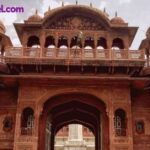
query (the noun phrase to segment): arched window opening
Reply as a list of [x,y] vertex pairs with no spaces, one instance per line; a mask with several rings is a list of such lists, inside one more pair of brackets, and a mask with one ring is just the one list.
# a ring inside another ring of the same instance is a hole
[[97,49],[107,49],[107,43],[105,38],[100,37],[97,42]]
[[[95,136],[91,130],[87,127],[83,126],[85,125],[77,124],[69,124],[64,126],[60,129],[58,131],[55,137],[55,150],[57,150],[59,146],[60,149],[80,149],[81,145],[82,143],[82,147],[81,149],[87,149],[87,148],[90,144],[90,149],[95,149]],[[85,143],[87,144],[84,144]]]
[[94,49],[90,46],[87,46],[83,49]]
[[53,49],[56,48],[55,45],[49,45],[47,48]]
[[40,52],[39,48],[40,50],[40,41],[38,37],[36,36],[30,36],[27,43],[27,47],[30,47],[25,50],[25,55],[27,56],[36,57],[34,56],[39,56]]
[[67,57],[68,47],[66,45],[62,45],[59,47],[58,56],[59,57],[63,57],[63,58]]
[[32,48],[40,48],[40,45],[33,45]]
[[115,47],[115,46],[111,48],[114,50],[120,50],[120,48],[119,47]]
[[73,49],[79,49],[81,48],[77,45],[70,47]]
[[93,48],[90,46],[85,46],[84,51],[84,56],[88,58],[93,58],[94,57]]
[[45,51],[45,55],[48,57],[55,57],[55,47],[56,49],[55,45],[49,45],[46,49]]
[[121,109],[117,109],[115,112],[115,116],[114,121],[115,132],[116,136],[126,136],[126,115],[125,111]]
[[40,47],[40,41],[38,37],[36,36],[30,36],[27,43],[27,47]]
[[137,121],[136,122],[136,133],[139,134],[144,134],[145,130],[145,129],[144,125],[145,127],[144,122],[143,120],[139,120]]
[[94,48],[94,39],[91,37],[87,37],[85,38],[84,47],[85,47],[89,46],[93,48]]
[[82,46],[81,39],[79,37],[75,36],[71,39],[71,42],[70,47],[72,48],[76,47],[75,48],[79,47],[77,48],[82,48]]
[[55,40],[53,36],[48,36],[46,39],[45,44],[45,48],[54,48],[55,46]]
[[123,49],[124,49],[124,44],[123,40],[119,38],[116,38],[113,40],[112,49],[116,50]]
[[58,48],[62,47],[60,46],[64,46],[68,47],[68,38],[65,36],[61,36],[60,38],[59,36],[58,44]]
[[28,107],[29,108],[25,108],[22,113],[21,120],[21,134],[24,135],[32,135],[32,131],[34,124],[34,113],[33,109]]
[[97,49],[100,50],[104,50],[105,48],[101,46],[98,46]]
[[66,49],[69,48],[65,45],[62,45],[58,48],[62,49]]

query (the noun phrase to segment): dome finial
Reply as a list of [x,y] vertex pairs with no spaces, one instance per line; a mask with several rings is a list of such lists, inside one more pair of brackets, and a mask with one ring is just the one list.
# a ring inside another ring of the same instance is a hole
[[109,16],[109,14],[107,12],[105,7],[104,7],[103,12],[108,18]]
[[48,10],[49,12],[51,9],[49,5]]
[[106,13],[106,9],[105,6],[103,12]]
[[76,5],[78,5],[78,0],[76,0]]
[[64,5],[64,1],[62,0],[62,8]]
[[90,2],[90,7],[94,7],[92,5],[92,2]]
[[118,14],[116,10],[115,15],[115,17],[118,17]]
[[35,13],[35,15],[38,15],[38,10],[36,8]]

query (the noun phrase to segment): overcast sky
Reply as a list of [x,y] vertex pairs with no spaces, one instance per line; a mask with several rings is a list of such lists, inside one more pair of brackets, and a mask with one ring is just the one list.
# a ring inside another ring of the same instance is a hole
[[[138,26],[139,28],[135,39],[131,47],[131,49],[137,49],[139,46],[142,39],[145,38],[145,33],[147,29],[150,25],[150,0],[78,0],[78,4],[87,5],[89,5],[91,1],[93,3],[93,7],[103,10],[105,7],[110,19],[114,16],[116,11],[118,12],[118,16],[123,18],[126,22],[128,22],[130,26]],[[14,28],[13,25],[14,22],[23,22],[23,20],[25,20],[30,16],[35,13],[35,9],[38,9],[39,13],[43,16],[44,12],[47,11],[48,7],[54,8],[59,7],[61,6],[62,0],[0,0],[0,5],[9,6],[23,6],[26,12],[18,14],[14,13],[7,14],[9,13],[0,13],[0,20],[2,20],[6,26],[7,32],[6,34],[9,35],[14,45],[19,45],[19,41]],[[65,5],[75,4],[75,0],[63,0]]]

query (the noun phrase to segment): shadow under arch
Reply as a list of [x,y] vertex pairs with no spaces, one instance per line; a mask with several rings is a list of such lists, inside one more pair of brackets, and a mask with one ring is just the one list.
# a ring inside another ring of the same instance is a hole
[[75,93],[71,92],[73,93],[66,93],[57,95],[53,97],[52,97],[45,102],[43,106],[43,111],[40,117],[39,124],[39,145],[38,149],[41,150],[41,149],[45,149],[45,143],[46,135],[45,137],[46,131],[45,133],[47,118],[50,118],[51,126],[51,141],[51,150],[54,150],[54,139],[55,135],[60,128],[66,124],[71,123],[80,123],[90,128],[94,134],[96,138],[95,139],[95,150],[107,150],[109,146],[109,126],[108,117],[106,113],[106,107],[105,103],[96,97],[92,95],[83,93]]
[[42,112],[44,104],[47,102],[45,101],[52,99],[57,96],[67,94],[73,94],[71,93],[77,94],[81,94],[90,95],[96,98],[97,99],[101,100],[105,105],[107,108],[108,106],[108,102],[109,100],[105,96],[94,90],[90,89],[80,88],[75,89],[73,88],[65,88],[61,89],[58,89],[52,92],[50,91],[48,91],[39,99],[38,104],[39,110]]

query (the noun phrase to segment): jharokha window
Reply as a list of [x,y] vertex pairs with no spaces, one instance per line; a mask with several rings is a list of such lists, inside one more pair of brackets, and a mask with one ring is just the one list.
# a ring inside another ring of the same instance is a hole
[[12,130],[13,126],[13,118],[10,116],[6,116],[3,122],[3,130],[6,132],[10,132]]
[[126,123],[127,125],[126,120],[126,115],[125,111],[121,109],[117,109],[115,112],[114,123],[115,131],[115,135],[118,136],[126,136]]
[[144,121],[142,120],[138,120],[140,121],[136,121],[135,124],[136,129],[136,133],[140,134],[144,134],[145,131],[144,126]]
[[34,113],[33,109],[29,108],[25,108],[22,113],[21,120],[21,134],[24,135],[32,135],[33,131],[34,119]]

